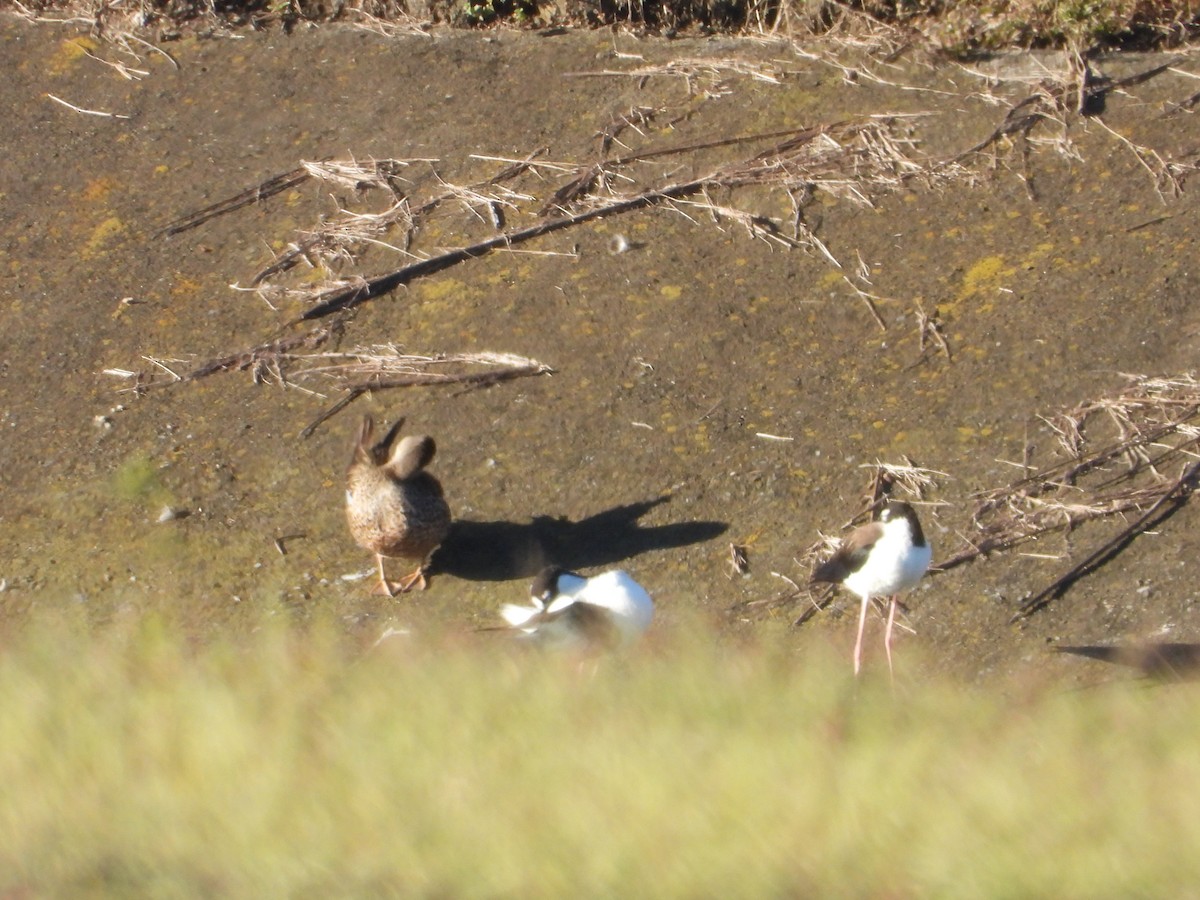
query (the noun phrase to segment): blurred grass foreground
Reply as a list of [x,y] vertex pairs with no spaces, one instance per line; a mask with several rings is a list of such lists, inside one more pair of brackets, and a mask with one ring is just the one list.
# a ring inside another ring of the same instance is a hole
[[659,634],[628,656],[589,667],[515,649],[497,635],[394,637],[363,653],[330,625],[300,628],[272,621],[246,636],[198,644],[155,617],[96,630],[45,622],[6,637],[0,655],[0,896],[449,897],[1073,896],[1194,896],[1200,881],[1200,717],[1193,688],[1122,685],[1082,692],[1048,688],[1002,692],[902,680],[894,693],[883,676],[854,683],[847,658],[797,653],[784,642],[715,643],[698,630]]

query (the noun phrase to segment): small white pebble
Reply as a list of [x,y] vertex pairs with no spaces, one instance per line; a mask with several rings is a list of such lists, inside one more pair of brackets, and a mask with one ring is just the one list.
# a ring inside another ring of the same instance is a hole
[[164,506],[159,515],[156,521],[160,524],[176,520],[185,518],[190,514],[190,510],[168,506]]

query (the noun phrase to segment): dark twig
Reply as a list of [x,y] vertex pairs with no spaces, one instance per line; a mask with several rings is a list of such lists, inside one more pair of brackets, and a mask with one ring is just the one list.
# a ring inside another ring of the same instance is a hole
[[553,369],[539,362],[524,366],[515,366],[489,371],[465,373],[446,373],[418,372],[388,377],[373,377],[347,386],[345,395],[322,413],[301,431],[300,436],[304,438],[310,437],[320,425],[341,411],[363,394],[381,390],[403,387],[449,385],[464,386],[470,388],[483,388],[518,378],[553,373]]
[[250,189],[173,221],[155,233],[155,237],[171,236],[192,229],[209,220],[263,200],[306,181],[312,176],[306,168],[302,166],[288,172],[273,177]]
[[306,426],[300,433],[301,438],[308,438],[326,421],[340,412],[370,388],[359,386],[348,390],[347,394],[325,410],[315,419]]

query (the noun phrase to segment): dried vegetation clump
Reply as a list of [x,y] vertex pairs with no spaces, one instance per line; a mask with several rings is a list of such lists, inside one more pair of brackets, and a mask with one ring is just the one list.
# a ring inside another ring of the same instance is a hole
[[1024,474],[1010,484],[976,494],[970,533],[962,535],[968,546],[939,564],[943,571],[978,557],[1021,546],[1052,532],[1069,531],[1090,520],[1119,514],[1130,524],[1056,581],[1022,603],[1013,619],[1034,613],[1062,595],[1073,583],[1105,564],[1140,534],[1157,527],[1184,505],[1200,483],[1200,384],[1192,373],[1172,377],[1124,376],[1127,383],[1120,389],[1043,419],[1056,438],[1059,459],[1036,466],[1032,455],[1016,464]]

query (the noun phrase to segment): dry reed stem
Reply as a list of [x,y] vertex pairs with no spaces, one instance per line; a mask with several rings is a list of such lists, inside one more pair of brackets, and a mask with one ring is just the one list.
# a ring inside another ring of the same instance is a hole
[[781,63],[765,64],[736,59],[680,58],[663,64],[649,65],[627,70],[597,70],[566,73],[566,77],[628,77],[637,79],[641,88],[651,77],[678,77],[684,81],[689,95],[701,92],[709,96],[721,96],[730,90],[724,80],[731,75],[746,77],[759,82],[777,85],[782,84],[788,73]]
[[98,110],[94,110],[81,107],[62,99],[51,93],[46,93],[45,96],[49,99],[75,112],[86,115],[123,120],[131,119],[131,116],[127,115]]
[[289,354],[287,359],[298,366],[289,376],[294,383],[313,379],[329,381],[341,388],[396,381],[412,376],[416,383],[453,383],[461,380],[475,368],[495,371],[519,370],[533,374],[551,374],[554,370],[548,365],[534,359],[514,354],[488,352],[428,355],[406,354],[396,345],[392,343],[361,348],[346,352],[324,352],[312,354]]
[[[344,396],[301,432],[306,438],[321,424],[364,393],[401,387],[458,385],[467,388],[484,387],[519,378],[554,373],[554,368],[537,360],[514,354],[487,352],[429,355],[404,354],[395,344],[376,345],[347,352],[300,352],[315,350],[342,332],[342,321],[335,320],[304,332],[193,365],[184,375],[166,363],[180,364],[184,361],[144,357],[157,370],[121,373],[133,377],[134,384],[122,391],[141,393],[148,389],[186,383],[227,371],[249,371],[256,384],[271,384],[299,390],[322,398],[327,395],[307,384],[343,392]],[[165,373],[168,377],[164,380],[156,373]]]

